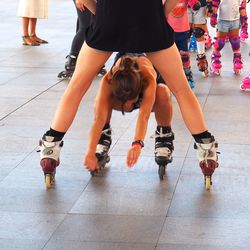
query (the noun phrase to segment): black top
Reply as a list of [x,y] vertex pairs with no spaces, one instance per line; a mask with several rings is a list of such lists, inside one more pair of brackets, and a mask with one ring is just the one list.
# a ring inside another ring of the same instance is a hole
[[104,51],[124,51],[132,53],[151,52],[158,51],[172,46],[174,42],[174,34],[173,30],[166,20],[163,9],[162,0],[97,0],[96,13],[86,35],[86,41],[89,46],[96,49]]

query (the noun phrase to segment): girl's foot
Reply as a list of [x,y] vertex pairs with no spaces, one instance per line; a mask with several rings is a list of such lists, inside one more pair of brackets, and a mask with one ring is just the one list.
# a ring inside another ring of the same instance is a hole
[[36,36],[36,34],[34,34],[29,37],[33,38],[31,39],[37,43],[42,44],[46,44],[49,42],[47,41],[42,39]]
[[22,37],[23,41],[23,45],[32,46],[39,46],[40,44],[35,41],[34,41],[29,37],[31,36],[25,35],[23,36]]

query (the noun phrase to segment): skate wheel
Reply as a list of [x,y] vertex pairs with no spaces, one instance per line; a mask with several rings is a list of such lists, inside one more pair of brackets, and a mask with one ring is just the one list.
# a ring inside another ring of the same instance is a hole
[[52,175],[50,174],[45,174],[45,180],[46,188],[48,189],[52,187],[53,183],[53,179],[54,179]]
[[209,73],[208,70],[204,70],[206,71],[202,72],[202,74],[204,78],[208,77]]
[[96,176],[94,175],[97,174],[98,170],[95,170],[90,172],[91,176],[92,177]]
[[166,166],[160,165],[162,166],[159,166],[158,172],[160,180],[163,180],[165,174]]
[[206,190],[210,190],[211,184],[212,186],[211,176],[205,176],[205,184]]
[[241,74],[241,70],[235,70],[234,73],[235,71],[235,75],[240,75]]

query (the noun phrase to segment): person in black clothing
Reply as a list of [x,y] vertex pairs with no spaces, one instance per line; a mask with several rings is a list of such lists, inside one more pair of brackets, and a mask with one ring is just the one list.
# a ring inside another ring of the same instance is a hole
[[[90,24],[92,16],[92,14],[88,9],[83,7],[83,6],[79,0],[73,0],[74,3],[76,7],[77,14],[77,18],[76,33],[72,41],[70,53],[66,56],[65,70],[64,70],[58,74],[58,78],[60,79],[71,78],[75,69],[76,62],[78,55],[85,40],[86,35],[85,34]],[[98,73],[98,75],[103,75],[107,72],[103,66]]]
[[[63,144],[62,139],[72,123],[82,99],[99,70],[113,53],[119,51],[125,51],[131,53],[146,53],[147,57],[158,71],[177,100],[184,120],[188,129],[194,138],[197,151],[197,156],[202,170],[209,184],[211,180],[211,176],[218,165],[217,158],[217,144],[214,138],[208,131],[204,119],[201,108],[195,95],[189,86],[183,70],[182,63],[178,50],[174,42],[174,31],[167,22],[166,18],[177,2],[176,0],[166,0],[163,4],[161,0],[97,0],[80,0],[94,15],[91,24],[87,30],[86,35],[86,40],[79,54],[75,70],[70,82],[61,99],[50,128],[43,136],[40,142],[40,148],[41,152],[40,157],[41,161],[40,163],[45,174],[50,174],[54,175],[56,167],[59,165],[60,150]],[[105,124],[106,120],[104,116],[96,133],[100,133]],[[88,164],[88,171],[95,171],[97,165],[93,164]],[[129,164],[130,166],[134,165],[136,159],[132,159]],[[150,118],[145,115],[145,122]],[[138,140],[143,140],[143,138],[135,138]],[[94,147],[89,150],[95,150]],[[131,151],[134,150],[132,146]]]

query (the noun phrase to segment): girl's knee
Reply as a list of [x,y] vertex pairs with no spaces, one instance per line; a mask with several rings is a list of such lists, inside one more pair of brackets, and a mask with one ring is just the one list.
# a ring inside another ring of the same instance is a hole
[[170,91],[166,85],[164,84],[159,84],[157,85],[156,94],[156,101],[159,103],[164,102],[162,103],[166,103],[166,101],[170,99]]

